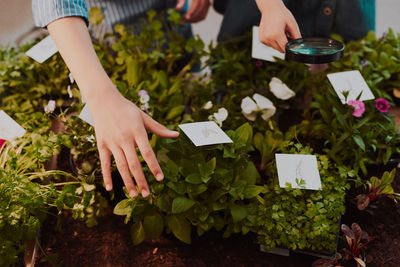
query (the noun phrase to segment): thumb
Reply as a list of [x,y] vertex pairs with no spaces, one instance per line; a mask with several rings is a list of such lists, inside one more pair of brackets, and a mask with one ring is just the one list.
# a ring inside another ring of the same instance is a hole
[[297,23],[294,19],[287,24],[286,31],[291,35],[289,36],[293,39],[296,39],[301,38],[301,34]]
[[186,0],[177,0],[177,3],[175,8],[178,10],[180,10],[184,7]]
[[170,130],[163,125],[159,123],[153,119],[148,115],[143,112],[142,113],[142,117],[145,128],[149,130],[159,136],[165,138],[176,138],[179,136],[179,132]]

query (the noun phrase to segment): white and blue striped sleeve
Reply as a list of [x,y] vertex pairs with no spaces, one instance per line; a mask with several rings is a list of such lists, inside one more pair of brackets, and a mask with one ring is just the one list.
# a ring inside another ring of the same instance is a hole
[[32,0],[32,9],[35,25],[39,27],[46,27],[49,23],[60,18],[67,17],[83,17],[88,25],[88,13],[85,2],[84,0]]

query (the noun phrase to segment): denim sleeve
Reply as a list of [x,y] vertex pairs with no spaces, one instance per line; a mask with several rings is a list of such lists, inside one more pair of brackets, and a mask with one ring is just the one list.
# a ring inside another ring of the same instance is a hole
[[60,18],[67,17],[73,17],[75,16],[84,18],[88,25],[88,13],[85,2],[84,0],[32,0],[32,8],[35,25],[39,27],[45,27],[51,22]]

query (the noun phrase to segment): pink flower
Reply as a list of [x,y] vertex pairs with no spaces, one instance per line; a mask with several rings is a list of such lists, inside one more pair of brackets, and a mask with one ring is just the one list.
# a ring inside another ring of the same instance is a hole
[[365,107],[364,103],[360,100],[349,100],[348,103],[348,105],[353,107],[354,108],[354,112],[351,114],[356,117],[361,117],[362,115],[365,111]]
[[141,90],[138,92],[138,96],[140,97],[145,96],[147,95],[148,97],[148,92],[145,90]]
[[262,67],[263,66],[263,62],[259,60],[258,59],[255,63],[255,66],[258,67]]
[[391,105],[389,105],[387,100],[383,98],[378,98],[380,99],[376,99],[375,104],[376,108],[381,112],[387,112],[390,106]]
[[0,140],[0,149],[1,149],[3,145],[6,141],[7,140],[1,139]]

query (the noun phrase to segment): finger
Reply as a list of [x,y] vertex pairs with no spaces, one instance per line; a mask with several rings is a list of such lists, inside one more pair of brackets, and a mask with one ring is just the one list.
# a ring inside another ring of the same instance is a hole
[[190,6],[188,11],[185,16],[185,20],[190,21],[192,21],[193,17],[197,15],[196,13],[197,13],[199,7],[200,1],[198,0],[194,0],[193,2],[192,0],[191,6]]
[[288,41],[286,35],[282,35],[277,41],[276,39],[277,45],[279,48],[280,52],[285,53],[286,47],[286,45]]
[[208,8],[209,3],[208,0],[198,0],[199,4],[198,3],[197,9],[194,14],[193,14],[191,18],[191,22],[198,22],[204,19],[207,14]]
[[197,17],[195,22],[197,22],[201,21],[205,19],[207,15],[209,7],[209,3],[208,0],[204,0],[204,2],[202,6],[201,11],[199,11],[198,17]]
[[110,159],[111,153],[105,146],[106,145],[98,145],[99,154],[103,178],[104,183],[107,191],[111,191],[113,187],[112,183],[111,172],[111,163]]
[[301,34],[298,25],[294,19],[287,24],[287,27],[286,31],[289,32],[291,38],[296,39],[301,38]]
[[136,198],[138,195],[137,191],[132,179],[127,162],[126,157],[124,153],[120,148],[117,148],[112,150],[112,152],[114,156],[116,162],[117,168],[120,174],[129,193],[129,194],[132,198]]
[[158,181],[159,181],[163,180],[164,176],[160,166],[148,140],[147,135],[147,134],[144,128],[142,128],[143,130],[141,131],[135,136],[137,145],[138,145],[140,151],[143,158],[146,162],[149,168]]
[[186,0],[179,0],[177,1],[176,10],[180,10],[184,7]]
[[149,130],[159,136],[165,138],[175,138],[179,136],[179,132],[170,130],[163,125],[159,123],[153,119],[148,115],[146,113],[142,112],[142,117],[145,128]]
[[140,189],[141,193],[144,198],[148,197],[150,195],[148,185],[145,178],[141,164],[136,153],[136,150],[132,144],[126,144],[124,147],[124,151],[129,168],[135,179],[136,183]]

